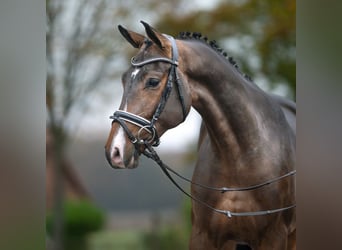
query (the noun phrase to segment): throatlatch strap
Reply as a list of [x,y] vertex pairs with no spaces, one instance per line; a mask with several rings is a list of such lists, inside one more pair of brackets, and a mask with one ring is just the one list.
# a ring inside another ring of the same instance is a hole
[[[182,88],[182,83],[180,78],[179,77],[177,69],[174,66],[171,70],[173,74],[175,77],[175,82],[178,95],[181,104],[183,116],[183,122],[186,118],[186,111],[183,93]],[[176,65],[178,65],[178,51],[175,39],[171,36],[167,35],[165,35],[170,41],[172,46],[173,60],[173,61],[177,62]]]

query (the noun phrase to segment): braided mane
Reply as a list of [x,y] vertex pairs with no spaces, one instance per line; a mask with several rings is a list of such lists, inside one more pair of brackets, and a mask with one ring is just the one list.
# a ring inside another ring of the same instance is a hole
[[221,55],[228,60],[230,64],[236,68],[239,73],[243,75],[244,78],[250,81],[252,81],[251,77],[248,75],[241,72],[236,62],[233,57],[229,56],[228,55],[222,48],[220,48],[215,40],[207,40],[209,39],[205,36],[201,36],[203,35],[199,32],[180,32],[176,38],[183,40],[197,40],[202,42],[208,45],[209,46],[219,54]]

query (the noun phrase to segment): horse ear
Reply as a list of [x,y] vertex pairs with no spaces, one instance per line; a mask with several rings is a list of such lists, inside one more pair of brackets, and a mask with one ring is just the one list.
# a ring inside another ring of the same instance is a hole
[[144,25],[147,36],[156,44],[159,48],[164,49],[164,44],[167,40],[167,38],[150,26],[150,25],[143,21],[139,21]]
[[123,26],[119,25],[118,24],[118,28],[123,37],[135,48],[140,48],[143,43],[145,39],[145,36],[144,36],[132,31],[130,31],[124,28]]

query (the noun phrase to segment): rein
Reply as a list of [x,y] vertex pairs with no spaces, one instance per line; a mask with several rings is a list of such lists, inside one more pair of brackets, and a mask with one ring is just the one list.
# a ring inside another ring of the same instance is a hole
[[[156,152],[152,147],[158,146],[160,142],[155,125],[166,104],[172,89],[172,83],[176,84],[177,91],[182,108],[183,116],[183,122],[186,117],[186,110],[184,102],[184,98],[182,92],[182,83],[177,73],[178,59],[178,51],[175,40],[172,36],[164,35],[170,40],[172,47],[172,59],[162,57],[158,58],[153,58],[140,62],[136,62],[134,57],[132,58],[131,63],[133,67],[141,67],[147,64],[158,62],[163,62],[171,64],[166,85],[164,89],[159,103],[151,120],[150,121],[142,117],[126,111],[118,110],[109,118],[114,120],[111,123],[118,122],[124,130],[132,144],[133,144],[138,152],[140,152],[139,147],[143,145],[145,148],[142,154],[156,162],[163,172],[176,187],[184,194],[195,201],[217,213],[223,214],[230,218],[234,216],[251,216],[266,215],[281,212],[296,207],[296,204],[276,209],[247,212],[232,212],[228,210],[223,210],[215,208],[203,201],[193,196],[184,190],[174,179],[170,174],[170,172],[182,179],[194,185],[207,189],[215,191],[219,191],[222,193],[234,191],[245,191],[257,189],[275,182],[279,181],[284,178],[295,175],[296,170],[291,171],[283,175],[258,184],[245,187],[235,187],[231,188],[225,187],[218,188],[209,186],[194,182],[188,178],[184,177],[168,166],[164,164]],[[137,136],[134,136],[127,126],[126,122],[133,124],[136,126],[140,127]],[[140,135],[143,130],[147,132],[152,136],[147,139],[142,139]]]
[[164,164],[154,149],[150,145],[146,144],[146,146],[149,152],[145,150],[143,153],[146,157],[150,158],[156,162],[159,165],[163,172],[176,187],[184,194],[193,200],[207,207],[217,213],[223,214],[230,218],[232,217],[251,216],[266,215],[280,212],[296,207],[296,204],[289,206],[281,208],[269,210],[256,211],[248,212],[232,212],[228,210],[224,210],[215,208],[203,201],[193,196],[184,190],[173,178],[168,171],[169,171],[175,174],[179,177],[195,185],[208,189],[212,190],[219,191],[223,193],[231,191],[244,191],[256,189],[280,180],[287,177],[296,174],[296,169],[286,174],[281,176],[259,184],[246,187],[238,188],[230,188],[224,187],[220,188],[216,188],[204,185],[194,182],[189,179],[184,177],[168,166]]

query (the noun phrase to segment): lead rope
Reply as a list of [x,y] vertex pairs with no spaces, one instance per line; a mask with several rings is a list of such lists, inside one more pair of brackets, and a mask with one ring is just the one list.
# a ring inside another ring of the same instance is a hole
[[159,166],[163,172],[174,185],[184,194],[193,200],[201,204],[202,205],[207,207],[217,213],[226,215],[229,218],[236,216],[254,216],[271,214],[276,213],[290,209],[296,207],[296,204],[289,206],[277,209],[257,211],[247,212],[232,212],[228,210],[223,210],[215,208],[203,201],[193,196],[184,190],[172,177],[169,172],[170,171],[178,176],[184,180],[186,180],[193,184],[201,187],[218,191],[222,193],[229,191],[244,191],[258,188],[276,181],[291,175],[295,174],[296,171],[292,171],[284,175],[266,182],[256,185],[251,186],[244,188],[214,188],[204,185],[192,182],[192,181],[182,176],[165,164],[162,161],[156,152],[149,144],[145,143],[146,148],[148,151],[144,150],[143,153],[146,157],[150,158],[156,162]]

